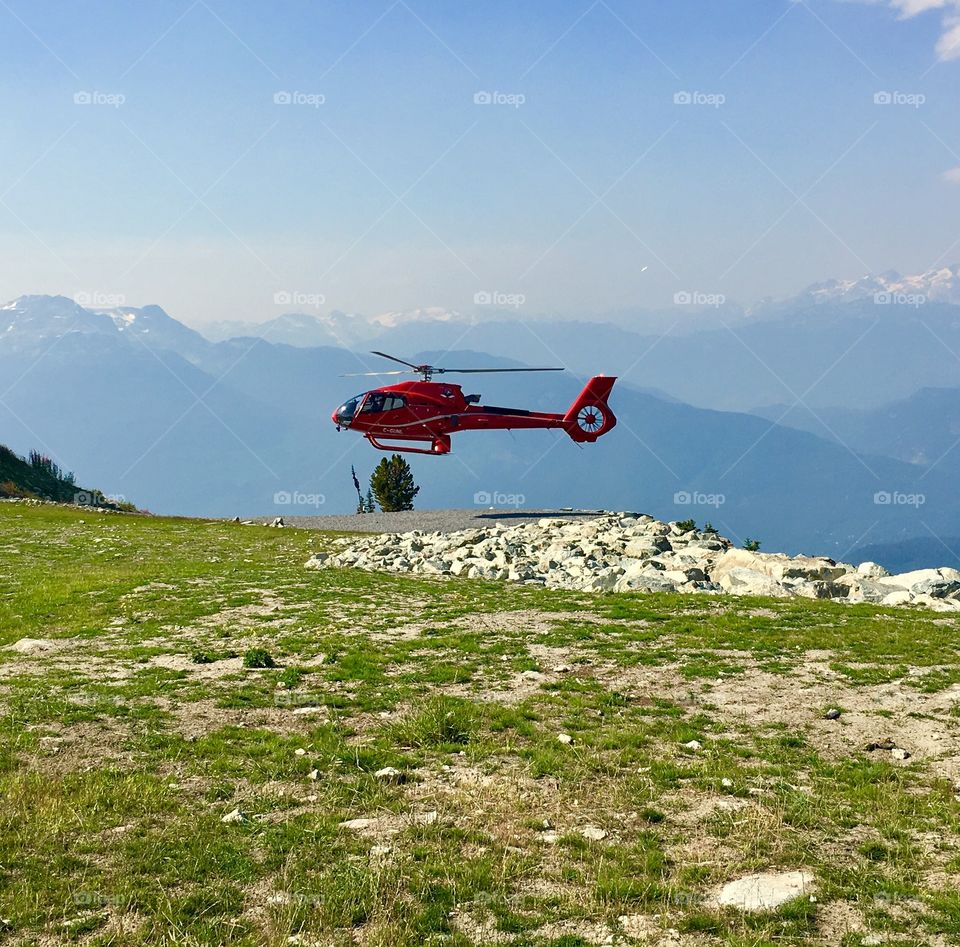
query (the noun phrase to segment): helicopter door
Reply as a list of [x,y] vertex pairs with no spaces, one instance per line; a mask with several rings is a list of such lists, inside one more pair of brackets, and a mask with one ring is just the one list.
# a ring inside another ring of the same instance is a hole
[[377,392],[371,392],[366,397],[360,410],[360,414],[367,414],[378,413],[383,410],[384,395]]

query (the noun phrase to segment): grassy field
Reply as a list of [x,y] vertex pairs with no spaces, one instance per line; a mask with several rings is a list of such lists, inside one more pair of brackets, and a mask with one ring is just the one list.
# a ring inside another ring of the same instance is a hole
[[[960,676],[958,619],[931,613],[828,603],[633,594],[589,595],[475,581],[412,579],[344,570],[306,571],[303,562],[335,539],[316,532],[0,504],[0,944],[336,945],[507,944],[952,944],[960,942]],[[753,872],[782,870],[812,872],[817,890],[774,911],[744,913],[712,902],[720,885]],[[866,748],[889,739],[911,755]]]

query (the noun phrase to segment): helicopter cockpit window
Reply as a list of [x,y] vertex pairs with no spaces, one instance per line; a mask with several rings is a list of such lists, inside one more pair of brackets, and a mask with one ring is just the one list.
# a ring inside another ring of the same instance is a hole
[[406,407],[406,399],[400,395],[390,395],[385,397],[383,408],[384,411],[391,411]]
[[361,414],[374,413],[378,413],[384,410],[384,403],[385,397],[382,393],[372,392],[366,398],[361,409]]
[[385,394],[377,392],[372,392],[367,397],[360,410],[360,414],[378,413],[395,410],[406,406],[406,399],[400,395]]
[[348,401],[338,408],[336,412],[336,418],[338,423],[344,425],[349,425],[356,413],[362,399],[363,395],[361,394]]

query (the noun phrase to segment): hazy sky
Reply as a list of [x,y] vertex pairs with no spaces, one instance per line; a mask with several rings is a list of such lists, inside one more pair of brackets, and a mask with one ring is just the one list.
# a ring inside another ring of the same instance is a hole
[[721,293],[739,300],[792,293],[813,280],[895,268],[908,273],[960,260],[960,4],[954,0],[654,2],[607,0],[461,3],[445,0],[87,2],[0,0],[4,60],[0,74],[0,297],[53,292],[142,306],[153,301],[190,324],[225,318],[267,319],[289,309],[376,312],[433,305],[471,312],[476,293],[522,294],[525,312],[594,317],[626,307],[666,307],[678,290]]

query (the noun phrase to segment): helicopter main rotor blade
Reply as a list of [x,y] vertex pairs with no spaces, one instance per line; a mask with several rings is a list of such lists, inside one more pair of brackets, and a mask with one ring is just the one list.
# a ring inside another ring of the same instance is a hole
[[392,370],[390,371],[352,373],[348,373],[342,374],[338,377],[362,377],[385,376],[405,375],[410,373],[404,370]]
[[419,371],[421,367],[400,358],[378,351],[373,351],[371,353],[405,365],[415,370]]
[[562,368],[548,367],[550,368],[490,368],[468,369],[433,369],[437,373],[493,373],[516,372],[531,372],[562,371],[566,369]]

